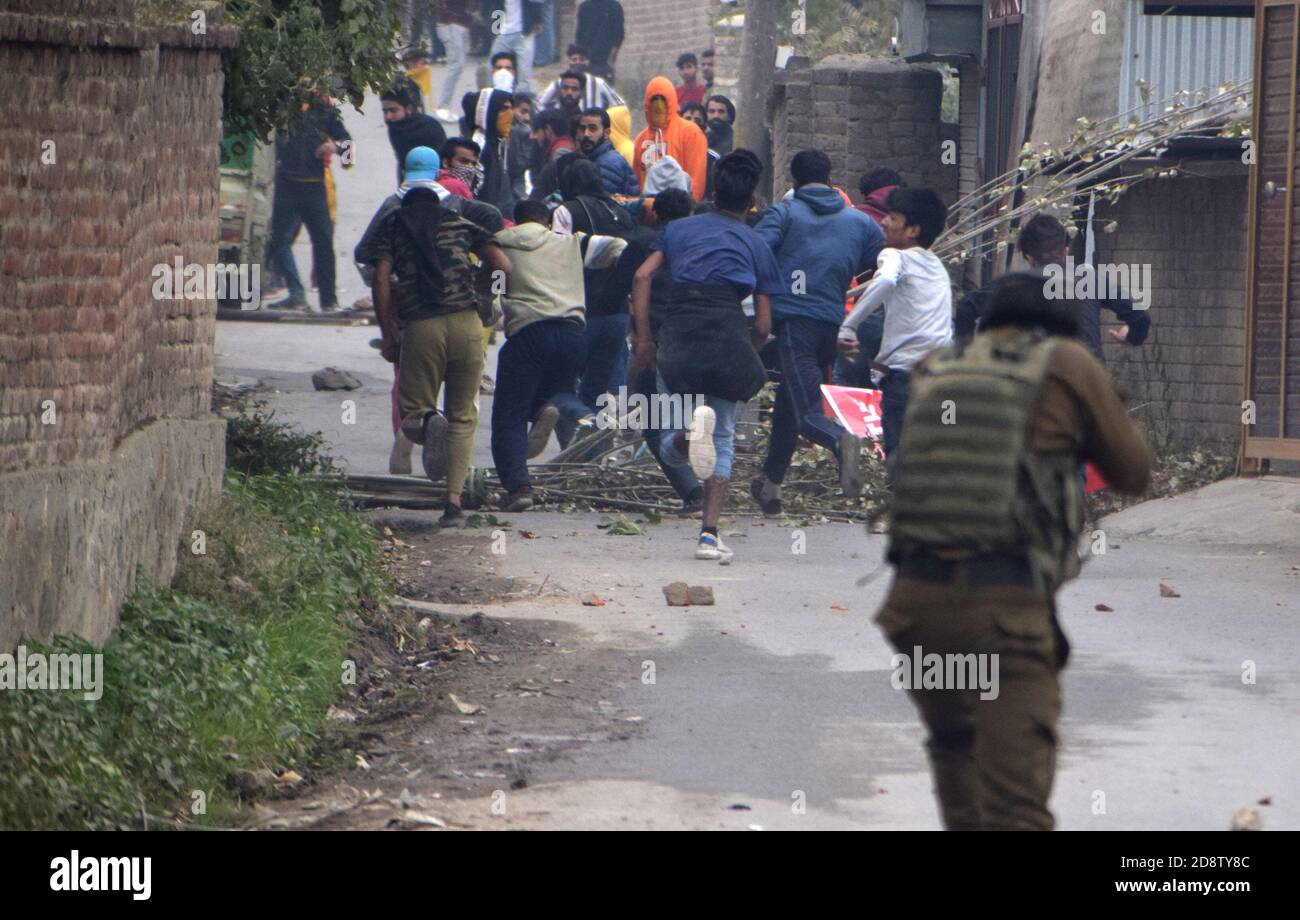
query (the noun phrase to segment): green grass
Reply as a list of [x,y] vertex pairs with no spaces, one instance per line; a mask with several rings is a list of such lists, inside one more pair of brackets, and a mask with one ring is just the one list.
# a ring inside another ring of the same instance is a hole
[[[349,635],[348,614],[365,598],[381,598],[388,590],[370,527],[327,490],[288,476],[228,474],[221,498],[196,514],[192,529],[205,531],[206,553],[194,555],[189,536],[181,543],[177,575],[169,588],[140,577],[123,607],[120,626],[104,647],[103,698],[91,703],[75,692],[8,691],[0,696],[0,828],[124,828],[170,824],[214,824],[228,818],[237,797],[223,785],[232,770],[299,767],[309,763],[332,702],[338,697]],[[83,640],[60,636],[46,646],[26,642],[29,652],[44,648],[94,653]],[[191,813],[196,790],[207,796],[206,814]]]

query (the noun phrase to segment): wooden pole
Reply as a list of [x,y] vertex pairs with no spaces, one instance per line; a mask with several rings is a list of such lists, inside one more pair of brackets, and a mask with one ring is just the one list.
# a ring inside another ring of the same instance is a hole
[[763,163],[764,173],[759,186],[760,190],[771,189],[771,136],[768,121],[768,101],[774,84],[776,49],[776,0],[745,0],[738,93],[738,105],[736,131],[736,146],[752,150]]

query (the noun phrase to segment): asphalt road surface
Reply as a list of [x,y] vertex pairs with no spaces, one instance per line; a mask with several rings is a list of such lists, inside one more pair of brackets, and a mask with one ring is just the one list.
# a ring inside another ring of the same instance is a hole
[[[888,572],[859,588],[860,577],[880,567],[885,539],[842,524],[808,528],[805,555],[794,554],[791,528],[741,516],[724,525],[737,557],[729,568],[691,559],[697,522],[667,518],[640,537],[609,536],[596,527],[598,515],[537,512],[513,516],[499,574],[562,588],[564,596],[482,610],[491,615],[566,621],[582,626],[592,644],[629,651],[656,676],[650,684],[631,674],[619,706],[640,716],[644,728],[633,739],[588,755],[579,752],[514,795],[516,824],[540,827],[751,827],[938,828],[918,717],[904,693],[891,687],[891,652],[871,620],[888,585]],[[1148,503],[1105,520],[1108,547],[1060,597],[1061,619],[1074,647],[1064,681],[1063,743],[1052,807],[1065,829],[1225,829],[1236,809],[1257,804],[1266,830],[1300,827],[1300,484],[1295,480],[1226,482],[1177,499]],[[270,400],[282,418],[325,433],[333,451],[356,473],[386,473],[391,437],[389,406],[390,368],[367,343],[376,329],[223,322],[217,332],[218,378],[253,377],[276,389]],[[394,161],[374,99],[363,114],[344,115],[358,143],[358,167],[339,176],[339,300],[346,305],[366,293],[351,264],[350,251],[376,206],[395,186]],[[714,607],[666,608],[660,588],[675,579],[714,587]],[[314,392],[309,373],[328,364],[353,372],[365,385],[353,393]],[[474,463],[490,465],[485,395]],[[583,607],[577,598],[591,592],[609,601],[605,607]],[[355,423],[344,424],[342,400],[356,400]],[[297,253],[304,273],[311,260],[304,234]],[[1160,583],[1175,587],[1180,597],[1161,597]],[[515,538],[521,527],[542,539]],[[1255,683],[1241,678],[1253,666]]]
[[[891,652],[871,619],[889,582],[887,573],[860,588],[858,578],[880,566],[885,540],[847,524],[807,528],[805,555],[794,554],[791,528],[745,515],[724,525],[737,557],[729,568],[691,559],[697,522],[667,518],[642,536],[609,536],[596,527],[598,514],[512,514],[499,574],[550,585],[545,600],[479,609],[490,615],[569,621],[588,630],[591,644],[633,651],[638,662],[653,662],[655,682],[630,681],[619,706],[642,717],[643,730],[623,744],[568,761],[514,794],[516,821],[538,826],[938,828],[918,720],[906,695],[890,686]],[[1103,521],[1108,547],[1061,596],[1061,619],[1074,647],[1064,679],[1063,745],[1052,803],[1060,827],[1097,829],[1226,828],[1233,812],[1269,796],[1271,805],[1258,806],[1267,829],[1300,827],[1300,676],[1297,671],[1300,582],[1300,483],[1268,480],[1227,482],[1172,500],[1146,503]],[[385,473],[390,439],[387,365],[365,343],[374,330],[231,322],[217,327],[218,376],[252,375],[283,391],[269,397],[281,417],[320,431],[355,473]],[[660,588],[675,579],[714,587],[714,607],[666,608]],[[312,391],[308,373],[328,363],[357,373],[365,385],[350,395]],[[340,399],[357,400],[356,424],[341,425]],[[475,462],[487,462],[487,431],[480,426]],[[591,592],[609,601],[605,607],[583,607],[578,599]],[[1161,582],[1176,588],[1181,597],[1160,597]],[[1248,661],[1255,667],[1256,683],[1241,680]],[[541,539],[516,538],[523,527]]]

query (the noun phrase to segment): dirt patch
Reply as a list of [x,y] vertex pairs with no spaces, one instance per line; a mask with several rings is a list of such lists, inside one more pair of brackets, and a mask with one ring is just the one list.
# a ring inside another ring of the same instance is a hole
[[388,526],[386,555],[404,595],[435,600],[418,606],[399,604],[360,611],[352,654],[357,676],[333,714],[335,728],[324,741],[326,766],[295,784],[281,783],[249,805],[247,826],[268,829],[423,829],[478,826],[451,800],[502,797],[519,788],[562,774],[562,765],[575,755],[631,738],[641,727],[617,705],[623,685],[638,678],[638,664],[626,653],[592,647],[582,630],[571,624],[439,611],[435,604],[477,596],[504,599],[512,593],[533,594],[537,587],[514,588],[514,582],[494,576],[490,559],[491,535],[468,532],[441,535],[405,521],[400,528]]
[[512,579],[499,577],[494,559],[492,530],[466,529],[440,532],[434,525],[435,518],[431,513],[427,522],[377,517],[373,519],[382,536],[381,548],[389,564],[396,594],[408,599],[447,604],[481,603],[488,604],[500,603],[527,593]]

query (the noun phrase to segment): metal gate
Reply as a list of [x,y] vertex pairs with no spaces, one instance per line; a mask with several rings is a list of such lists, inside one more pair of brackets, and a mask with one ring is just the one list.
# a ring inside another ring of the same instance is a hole
[[1247,468],[1256,468],[1265,460],[1300,460],[1300,239],[1300,216],[1297,212],[1297,148],[1298,114],[1297,81],[1300,77],[1300,0],[1257,0],[1255,39],[1255,96],[1252,137],[1256,140],[1256,167],[1251,173],[1247,287],[1245,386],[1248,402],[1243,408],[1244,430],[1242,452]]

